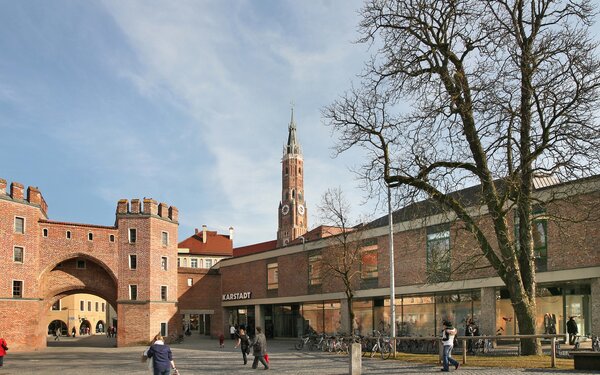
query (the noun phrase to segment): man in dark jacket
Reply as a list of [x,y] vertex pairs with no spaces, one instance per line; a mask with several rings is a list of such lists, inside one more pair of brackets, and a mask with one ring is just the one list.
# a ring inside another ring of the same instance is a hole
[[569,335],[569,343],[570,345],[574,345],[576,336],[578,332],[578,328],[573,316],[571,316],[568,321],[566,325],[567,327],[567,332]]
[[267,347],[266,338],[262,331],[261,327],[256,327],[256,336],[253,342],[252,341],[254,359],[252,367],[254,369],[256,369],[258,365],[258,360],[262,363],[265,369],[265,370],[269,369],[268,363],[266,362],[264,357],[267,352]]
[[147,357],[152,359],[153,369],[154,375],[170,375],[171,369],[175,369],[175,365],[172,357],[172,353],[170,347],[164,344],[164,339],[162,335],[157,335],[154,340],[154,342],[148,350]]

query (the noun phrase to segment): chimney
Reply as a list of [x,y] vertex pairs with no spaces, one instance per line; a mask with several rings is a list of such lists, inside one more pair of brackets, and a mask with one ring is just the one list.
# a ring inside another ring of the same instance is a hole
[[42,205],[42,197],[40,192],[38,188],[37,187],[29,186],[27,190],[27,200],[32,204],[34,204],[40,206]]
[[24,186],[20,183],[16,182],[12,182],[14,183],[11,183],[11,197],[14,199],[24,200]]
[[229,236],[231,241],[233,241],[234,235],[234,229],[231,225],[231,227],[229,227]]
[[6,189],[7,183],[5,179],[1,179],[0,177],[0,195],[5,195],[6,193]]
[[139,214],[141,211],[141,203],[139,199],[131,199],[130,210],[131,208],[131,213],[135,214]]
[[158,213],[158,206],[157,201],[151,198],[144,198],[143,201],[143,213],[146,214],[153,215],[157,215]]
[[207,242],[207,227],[206,225],[202,225],[202,242],[205,243]]
[[195,234],[196,236],[199,232],[198,228],[195,228]]
[[163,218],[168,218],[168,205],[165,203],[160,203],[158,207],[158,215]]
[[122,199],[118,201],[117,210],[117,214],[127,214],[128,212],[128,200],[126,199]]
[[178,209],[174,206],[170,206],[168,210],[168,214],[170,219],[174,222],[178,222]]

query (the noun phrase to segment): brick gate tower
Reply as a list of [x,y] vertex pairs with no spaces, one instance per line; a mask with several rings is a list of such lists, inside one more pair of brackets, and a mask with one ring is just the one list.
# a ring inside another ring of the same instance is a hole
[[284,145],[282,161],[282,193],[281,200],[279,204],[278,218],[277,247],[285,246],[290,242],[306,233],[307,231],[307,211],[304,196],[304,189],[303,178],[304,174],[302,150],[297,140],[296,127],[293,110],[292,108],[290,123],[288,129],[288,136],[287,145]]

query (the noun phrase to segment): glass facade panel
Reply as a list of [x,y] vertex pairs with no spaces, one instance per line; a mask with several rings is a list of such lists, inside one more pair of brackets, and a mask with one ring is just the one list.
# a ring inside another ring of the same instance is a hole
[[371,335],[373,332],[373,300],[355,300],[353,303],[353,308],[355,316],[354,321],[352,325],[354,333],[362,335]]
[[324,331],[323,303],[308,303],[302,305],[302,313],[304,321],[304,332],[315,332],[320,333]]
[[448,226],[443,226],[439,227],[433,227],[427,228],[427,243],[426,247],[427,265],[427,280],[431,283],[435,283],[449,280],[451,271],[450,266],[451,262],[450,249],[450,232]]
[[325,333],[330,334],[337,333],[341,331],[341,305],[339,301],[324,301],[324,329]]
[[278,289],[278,264],[276,263],[272,263],[267,265],[267,289]]
[[365,247],[361,251],[361,279],[378,278],[378,254],[377,245]]
[[322,255],[315,255],[309,257],[308,265],[309,275],[309,285],[321,285],[321,275],[322,259]]
[[433,296],[411,296],[407,297],[403,297],[402,316],[402,321],[404,325],[403,330],[409,336],[432,336],[436,334],[435,329],[435,301]]

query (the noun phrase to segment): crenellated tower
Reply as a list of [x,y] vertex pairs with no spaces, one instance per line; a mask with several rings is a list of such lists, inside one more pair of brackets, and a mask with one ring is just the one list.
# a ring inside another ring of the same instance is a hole
[[294,120],[294,113],[292,107],[290,123],[288,129],[288,138],[287,143],[284,147],[282,161],[282,193],[278,213],[278,228],[277,239],[278,247],[284,246],[307,232],[307,214],[306,203],[304,197],[304,185],[303,180],[304,172],[302,151],[297,139],[296,128],[296,124]]

